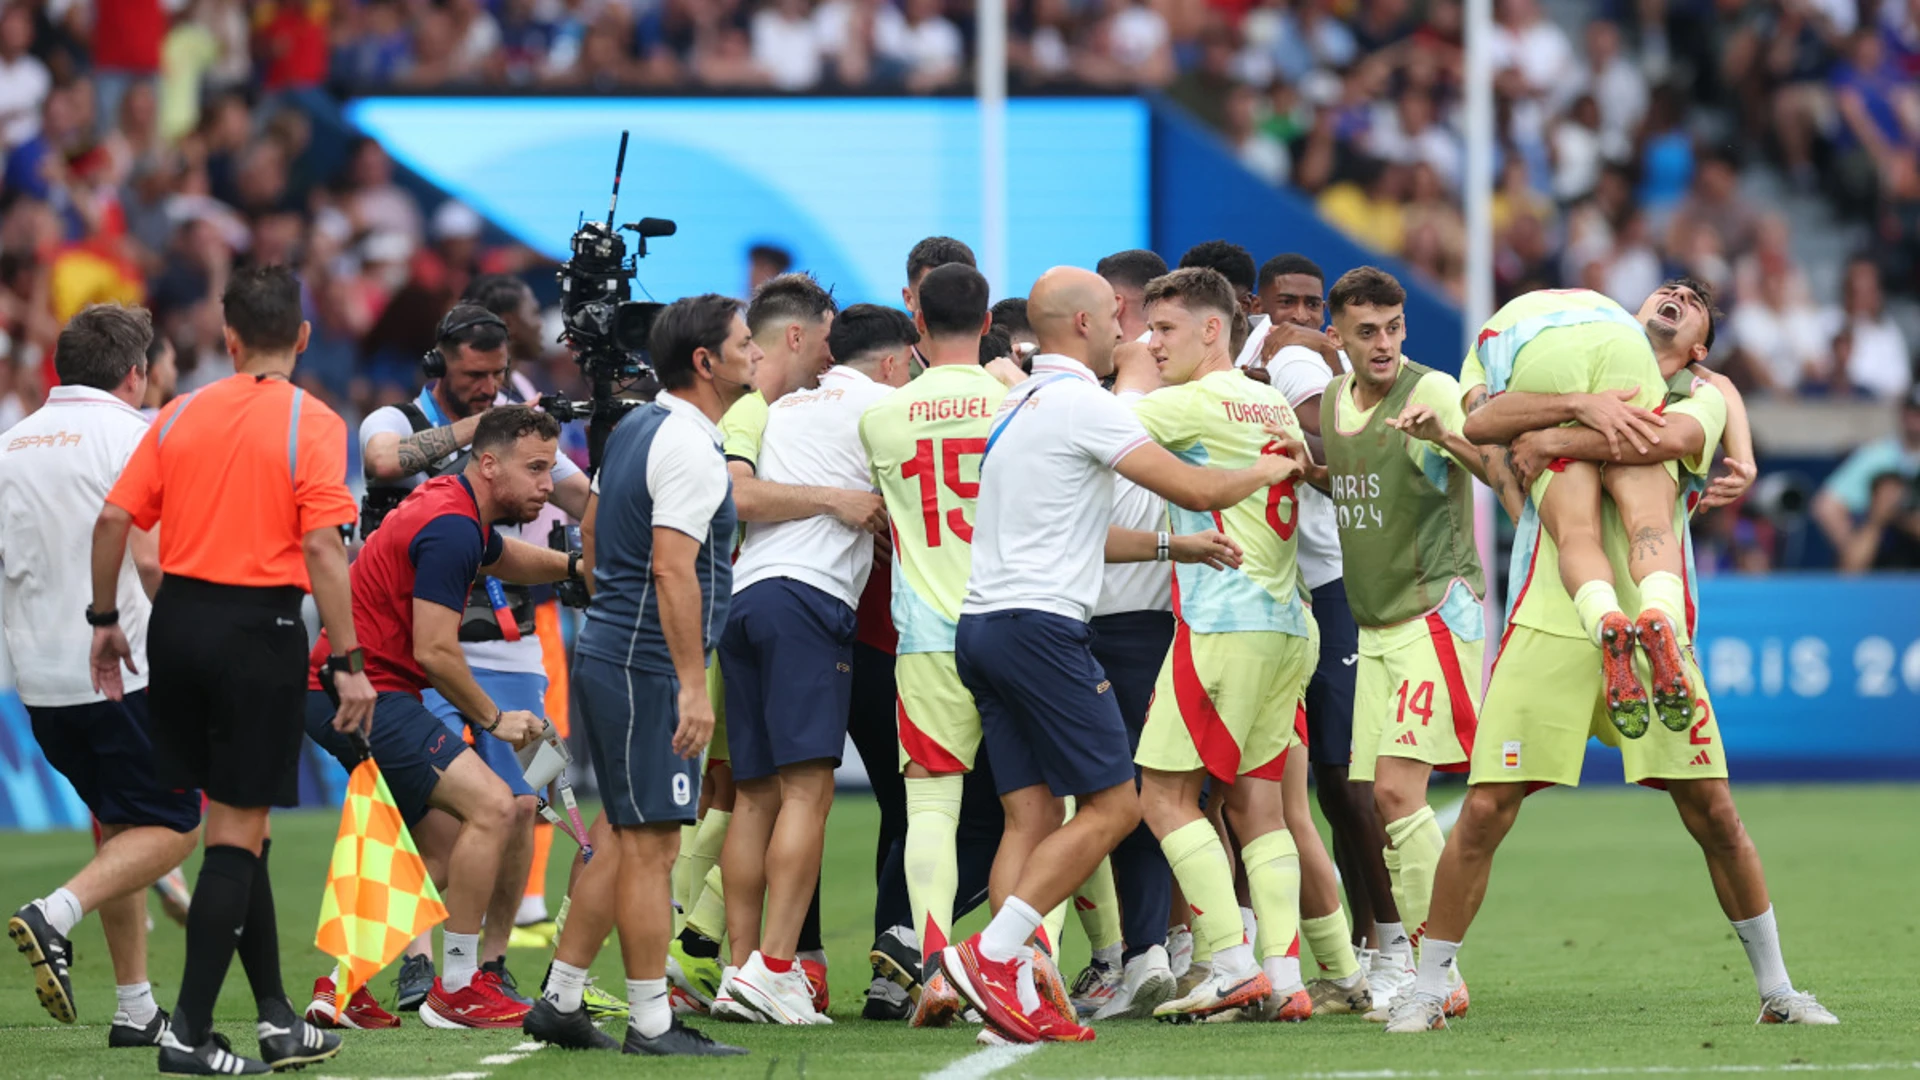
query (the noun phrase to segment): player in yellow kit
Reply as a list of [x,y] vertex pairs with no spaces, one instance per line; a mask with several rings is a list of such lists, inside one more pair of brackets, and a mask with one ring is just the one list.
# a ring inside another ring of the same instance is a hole
[[[1213,947],[1211,974],[1186,995],[1155,1008],[1158,1018],[1190,1019],[1266,1003],[1272,1019],[1305,1020],[1313,1009],[1289,950],[1298,929],[1299,854],[1286,825],[1281,784],[1288,750],[1297,742],[1293,719],[1318,656],[1317,628],[1300,594],[1294,533],[1299,507],[1290,479],[1211,515],[1173,509],[1174,533],[1217,527],[1243,550],[1238,569],[1179,567],[1174,582],[1175,639],[1160,675],[1135,760],[1142,768],[1142,816],[1159,840],[1194,916],[1194,931]],[[1151,436],[1187,463],[1239,469],[1281,449],[1265,426],[1274,423],[1296,441],[1302,432],[1283,394],[1233,368],[1229,333],[1237,304],[1232,286],[1216,270],[1188,267],[1152,280],[1145,291],[1152,352],[1168,385],[1137,401],[1135,413]],[[1226,791],[1227,815],[1241,844],[1264,956],[1257,959],[1242,926],[1226,849],[1197,804],[1209,776],[1216,796]]]
[[[1351,360],[1352,371],[1333,380],[1324,397],[1321,429],[1345,562],[1365,572],[1349,576],[1346,593],[1359,628],[1351,780],[1370,784],[1388,840],[1384,853],[1398,910],[1417,945],[1426,919],[1433,878],[1445,841],[1426,796],[1432,771],[1463,771],[1474,743],[1485,633],[1480,599],[1486,591],[1472,523],[1472,477],[1482,469],[1482,452],[1461,435],[1464,419],[1456,380],[1403,358],[1405,290],[1392,276],[1371,266],[1343,274],[1329,294],[1332,334]],[[1412,983],[1411,956],[1397,963],[1399,978],[1375,987],[1369,1019],[1385,1021],[1394,994]],[[1448,996],[1449,1016],[1466,1011],[1467,989],[1459,982]]]
[[[1494,852],[1513,824],[1525,793],[1541,785],[1578,783],[1588,734],[1618,742],[1605,716],[1603,683],[1590,664],[1590,647],[1579,614],[1555,574],[1557,553],[1531,505],[1521,517],[1512,570],[1513,599],[1472,753],[1469,794],[1437,874],[1415,990],[1396,1001],[1386,1030],[1405,1034],[1445,1027],[1442,998],[1461,941],[1485,894]],[[1484,407],[1505,430],[1533,432],[1514,441],[1515,465],[1523,480],[1560,458],[1660,467],[1671,528],[1682,538],[1724,430],[1732,453],[1751,466],[1751,439],[1741,410],[1729,421],[1728,388],[1695,364],[1706,356],[1713,334],[1711,303],[1705,286],[1684,279],[1661,288],[1639,311],[1667,382],[1663,441],[1644,450],[1611,448],[1605,434],[1582,426],[1557,427],[1571,402],[1496,401]],[[1667,789],[1688,831],[1702,847],[1718,900],[1747,953],[1762,1003],[1760,1023],[1834,1024],[1839,1021],[1810,995],[1794,989],[1781,956],[1775,920],[1760,859],[1733,806],[1716,716],[1687,643],[1686,660],[1696,688],[1687,726],[1678,732],[1655,728],[1644,738],[1621,743],[1626,780]],[[1619,514],[1604,516],[1606,550],[1615,568],[1626,565],[1630,540]],[[1692,632],[1690,617],[1676,626],[1684,644]]]
[[[1681,550],[1666,515],[1664,472],[1653,468],[1614,467],[1604,473],[1591,462],[1564,462],[1535,481],[1530,491],[1544,527],[1564,553],[1558,573],[1589,637],[1600,650],[1610,718],[1628,739],[1644,735],[1652,712],[1672,731],[1688,727],[1691,698],[1675,631],[1684,616]],[[1534,291],[1507,303],[1487,322],[1462,366],[1461,389],[1471,397],[1511,392],[1536,397],[1580,395],[1597,406],[1579,419],[1619,433],[1640,449],[1658,442],[1656,408],[1663,400],[1665,381],[1640,322],[1611,299],[1588,289]],[[1599,535],[1602,496],[1613,499],[1634,541],[1626,571],[1647,604],[1637,620],[1623,611]],[[1653,674],[1653,704],[1633,671],[1636,647],[1644,652]],[[1470,417],[1464,432],[1475,442],[1495,442],[1483,419]]]
[[[930,271],[920,284],[916,323],[923,336],[919,347],[929,366],[922,375],[866,410],[859,425],[877,487],[888,504],[893,541],[891,614],[899,634],[895,670],[901,768],[905,776],[907,819],[903,869],[923,963],[949,942],[958,877],[956,840],[965,774],[973,768],[982,735],[980,716],[954,665],[954,636],[971,566],[972,521],[988,431],[1007,388],[979,364],[979,341],[989,322],[987,281],[971,266],[953,262]],[[927,972],[912,1018],[913,1026],[944,1026],[958,1013],[961,999],[938,971]]]

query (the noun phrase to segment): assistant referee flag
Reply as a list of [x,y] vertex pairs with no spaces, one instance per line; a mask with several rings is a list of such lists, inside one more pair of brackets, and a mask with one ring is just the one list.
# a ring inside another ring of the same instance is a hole
[[315,945],[340,963],[335,996],[335,1019],[357,989],[401,954],[408,942],[445,919],[447,912],[375,762],[368,757],[351,773],[327,882]]

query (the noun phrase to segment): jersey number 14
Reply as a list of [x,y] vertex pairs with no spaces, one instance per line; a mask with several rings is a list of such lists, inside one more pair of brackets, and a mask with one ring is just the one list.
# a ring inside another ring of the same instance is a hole
[[[926,546],[932,549],[942,544],[942,517],[939,507],[939,488],[942,484],[957,497],[970,501],[978,498],[979,481],[961,481],[961,458],[971,455],[984,455],[987,441],[983,438],[949,438],[944,440],[922,439],[915,443],[915,456],[901,465],[902,479],[919,479]],[[962,508],[954,507],[945,513],[946,526],[960,542],[971,544],[973,528]]]

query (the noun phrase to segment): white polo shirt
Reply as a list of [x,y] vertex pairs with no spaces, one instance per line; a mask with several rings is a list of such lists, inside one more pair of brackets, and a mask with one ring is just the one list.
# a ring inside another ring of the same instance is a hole
[[1033,359],[1032,376],[1009,393],[996,415],[982,469],[968,592],[962,615],[1013,609],[1033,609],[1087,622],[1101,598],[1106,534],[1114,518],[1114,468],[1121,459],[1151,440],[1131,409],[1105,390],[1088,367],[1060,354],[1040,354]]
[[[1303,482],[1297,489],[1298,500],[1297,551],[1301,578],[1309,589],[1317,589],[1343,576],[1343,560],[1338,538],[1336,509],[1330,497]],[[1267,368],[1271,385],[1285,395],[1290,405],[1294,407],[1323,394],[1334,375],[1319,352],[1303,346],[1291,345],[1280,348]],[[1330,423],[1330,402],[1322,408],[1322,424]]]
[[[893,391],[854,369],[838,364],[822,375],[818,388],[790,393],[770,405],[755,474],[758,479],[778,483],[874,492],[869,461],[859,434],[858,422],[865,409]],[[749,523],[734,569],[734,594],[758,582],[774,578],[788,578],[812,586],[856,609],[872,568],[873,540],[864,530],[845,525],[829,514],[783,522]]]
[[[92,598],[91,571],[92,532],[108,493],[149,426],[141,412],[104,391],[80,386],[54,387],[43,407],[0,436],[0,566],[7,581],[0,616],[22,703],[47,708],[91,704],[105,699],[92,688],[90,670],[91,630],[83,615]],[[116,603],[138,673],[122,671],[123,687],[130,692],[147,686],[146,633],[151,607],[129,552],[120,565]]]

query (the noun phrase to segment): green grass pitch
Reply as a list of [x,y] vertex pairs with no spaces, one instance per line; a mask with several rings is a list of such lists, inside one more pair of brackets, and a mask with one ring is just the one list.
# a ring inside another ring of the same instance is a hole
[[[1788,962],[1798,985],[1816,991],[1844,1020],[1838,1028],[1755,1027],[1755,991],[1742,951],[1714,903],[1699,856],[1662,795],[1617,789],[1549,793],[1532,798],[1497,863],[1491,891],[1461,962],[1473,994],[1472,1013],[1446,1034],[1392,1039],[1359,1018],[1320,1019],[1301,1025],[1168,1026],[1137,1022],[1103,1025],[1097,1043],[978,1058],[971,1028],[922,1032],[859,1020],[870,934],[871,842],[878,815],[870,799],[848,796],[835,808],[828,847],[826,913],[835,1027],[792,1030],[704,1023],[713,1034],[749,1047],[753,1056],[721,1062],[679,1062],[522,1051],[519,1032],[431,1032],[411,1018],[397,1031],[348,1034],[343,1054],[303,1077],[591,1080],[603,1076],[786,1078],[813,1076],[1000,1078],[1299,1076],[1351,1078],[1486,1076],[1737,1075],[1812,1072],[1920,1072],[1920,994],[1911,968],[1920,882],[1914,822],[1920,821],[1920,787],[1794,787],[1737,791],[1744,817],[1767,862]],[[156,1074],[152,1051],[108,1051],[105,1032],[114,1008],[111,969],[96,919],[76,932],[75,986],[82,1024],[57,1026],[36,1003],[24,961],[0,957],[0,1077],[142,1077]],[[286,982],[297,1008],[329,962],[310,946],[336,817],[327,812],[277,815],[274,861]],[[85,834],[6,835],[5,911],[58,885],[91,851]],[[151,938],[152,978],[163,1006],[176,997],[183,952],[181,930],[160,917]],[[252,1051],[251,1003],[237,962],[220,1003],[219,1023],[242,1051]],[[525,986],[539,979],[546,954],[516,951],[508,959]],[[617,949],[608,947],[594,969],[603,986],[622,988]],[[558,838],[549,893],[557,901],[571,847]],[[1068,929],[1068,978],[1085,960],[1084,938]],[[385,977],[374,990],[391,1001]]]

